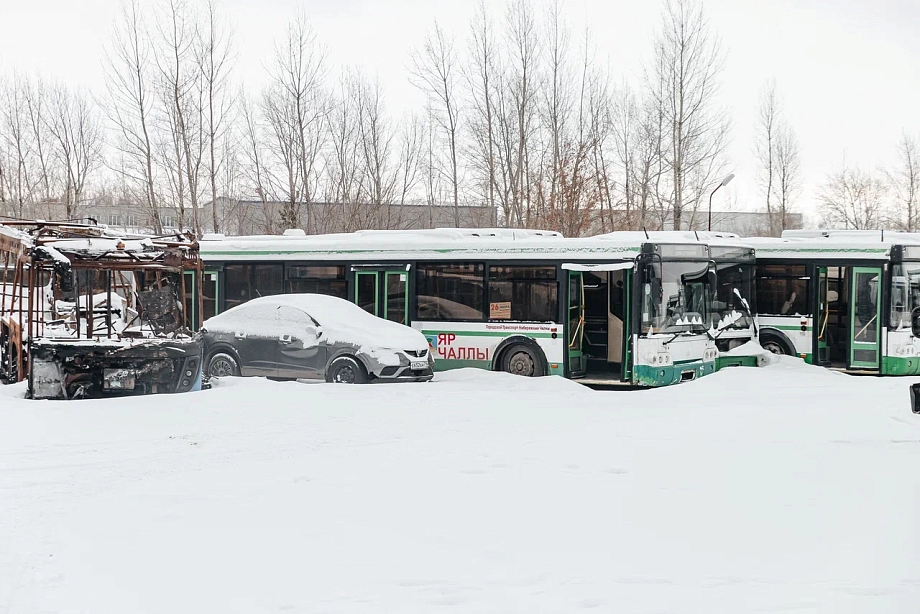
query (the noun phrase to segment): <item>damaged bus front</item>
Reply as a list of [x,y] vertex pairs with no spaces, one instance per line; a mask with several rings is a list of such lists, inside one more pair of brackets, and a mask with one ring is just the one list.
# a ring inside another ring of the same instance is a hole
[[0,310],[0,377],[7,383],[28,380],[27,396],[37,399],[64,399],[181,392],[201,388],[201,339],[189,331],[183,308],[185,296],[184,273],[201,270],[197,241],[190,234],[165,237],[126,237],[92,224],[13,221],[0,224],[0,265],[4,270]]

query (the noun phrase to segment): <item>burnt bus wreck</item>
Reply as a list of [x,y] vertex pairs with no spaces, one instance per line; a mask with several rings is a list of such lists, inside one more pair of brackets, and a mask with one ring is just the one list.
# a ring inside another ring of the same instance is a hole
[[5,384],[28,380],[27,396],[36,399],[65,399],[184,392],[201,388],[201,338],[190,333],[186,316],[186,279],[200,283],[202,266],[195,236],[180,234],[164,237],[125,236],[93,224],[15,220],[0,222],[0,265],[3,275],[0,296],[0,378]]

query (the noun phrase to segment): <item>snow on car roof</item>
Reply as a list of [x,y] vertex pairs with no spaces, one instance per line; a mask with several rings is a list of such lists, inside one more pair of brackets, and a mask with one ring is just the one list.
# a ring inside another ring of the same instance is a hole
[[285,294],[256,298],[206,320],[202,327],[210,331],[244,332],[257,335],[274,336],[299,332],[290,330],[290,323],[282,318],[272,318],[261,306],[290,306],[305,312],[322,327],[325,340],[330,343],[341,342],[351,343],[368,351],[373,347],[408,349],[424,349],[429,346],[423,334],[407,326],[376,317],[350,301],[336,297],[317,294]]

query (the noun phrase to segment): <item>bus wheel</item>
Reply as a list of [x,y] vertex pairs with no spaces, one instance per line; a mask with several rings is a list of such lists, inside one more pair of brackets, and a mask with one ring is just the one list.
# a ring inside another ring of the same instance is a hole
[[529,377],[537,376],[542,374],[542,369],[539,368],[540,362],[531,349],[521,343],[510,347],[504,352],[502,363],[502,370],[511,374]]
[[785,343],[778,339],[771,337],[761,341],[761,346],[766,350],[776,355],[792,355],[792,352],[788,348]]

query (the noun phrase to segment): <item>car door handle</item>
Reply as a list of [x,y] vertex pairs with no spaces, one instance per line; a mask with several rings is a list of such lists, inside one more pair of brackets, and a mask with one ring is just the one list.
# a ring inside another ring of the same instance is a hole
[[294,340],[288,335],[282,335],[279,339],[279,343],[284,344],[289,344]]
[[244,339],[246,338],[246,334],[244,333],[239,332],[235,333],[235,338],[238,339]]

